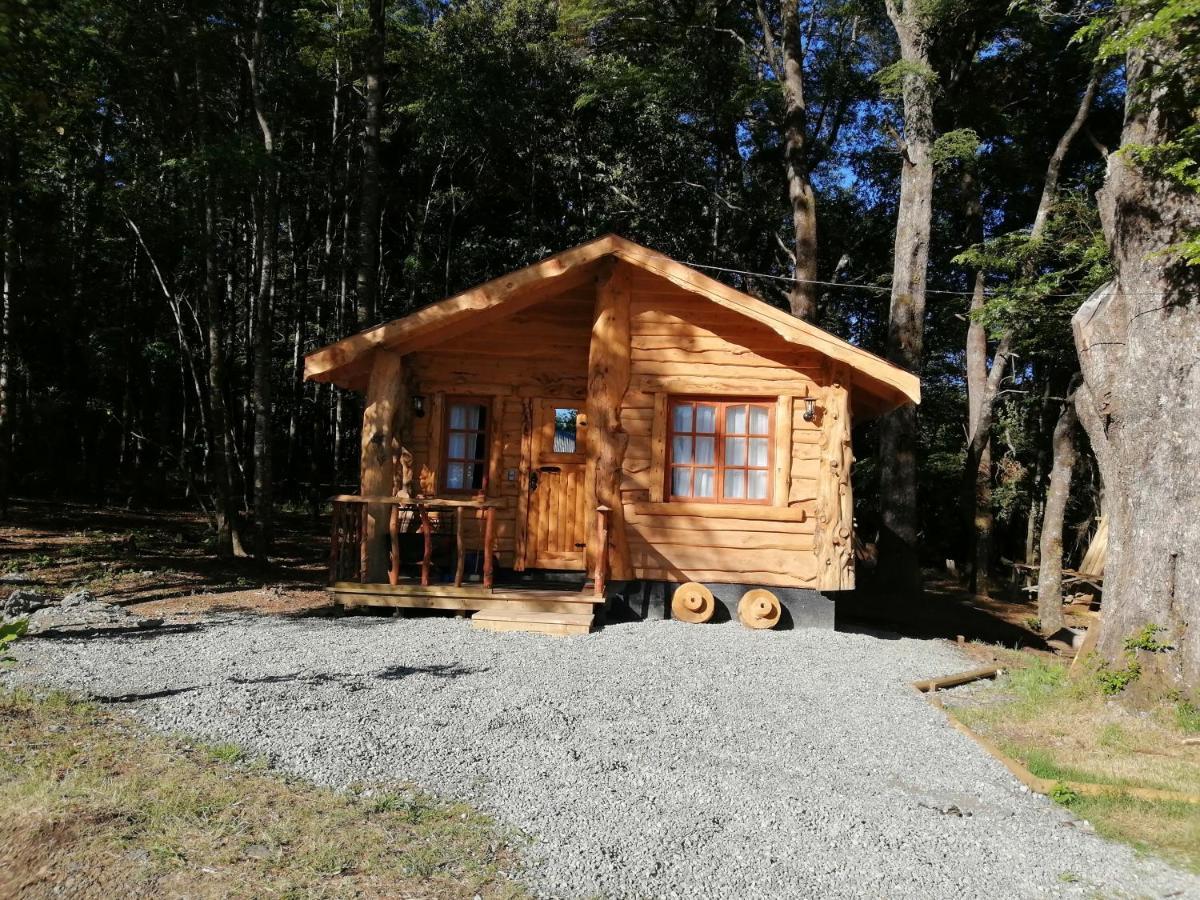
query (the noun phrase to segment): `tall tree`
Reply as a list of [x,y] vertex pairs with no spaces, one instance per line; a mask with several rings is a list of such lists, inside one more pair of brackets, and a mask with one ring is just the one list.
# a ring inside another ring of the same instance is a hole
[[263,203],[262,228],[257,265],[259,278],[255,300],[255,341],[253,371],[253,402],[254,416],[253,439],[255,535],[254,555],[265,562],[270,552],[273,528],[272,431],[272,377],[273,315],[277,237],[279,228],[279,206],[280,178],[275,149],[275,134],[270,118],[260,69],[264,51],[263,31],[266,14],[266,0],[257,0],[248,51],[244,56],[248,74],[254,115],[260,129],[265,163],[261,179]]
[[[900,193],[897,214],[887,345],[887,359],[911,372],[921,372],[934,178],[932,147],[934,139],[933,92],[936,76],[930,61],[934,20],[931,5],[917,0],[886,0],[885,7],[898,39],[901,60],[890,68],[890,80],[899,85],[903,111],[903,134],[896,137],[901,159]],[[879,427],[881,526],[880,565],[888,574],[888,581],[902,589],[919,589],[917,482],[917,410],[909,404],[884,416]]]
[[1121,656],[1125,639],[1146,625],[1167,630],[1159,639],[1174,645],[1169,674],[1192,690],[1200,681],[1200,519],[1194,512],[1200,507],[1200,432],[1200,370],[1195,353],[1200,344],[1200,131],[1195,120],[1195,102],[1200,93],[1200,17],[1194,3],[1177,0],[1122,0],[1115,6],[1114,32],[1103,44],[1101,54],[1123,57],[1126,80],[1126,108],[1120,150],[1110,155],[1107,178],[1098,196],[1102,224],[1116,270],[1115,278],[1081,305],[1072,323],[1084,382],[1078,397],[1079,417],[1090,438],[1103,477],[1109,538],[1099,652],[1112,660]]
[[365,105],[362,140],[361,186],[359,196],[359,238],[356,286],[356,309],[359,328],[368,325],[375,311],[379,274],[379,224],[382,194],[380,164],[381,133],[384,105],[384,73],[386,58],[386,12],[384,0],[368,0],[369,30],[364,56],[365,78]]

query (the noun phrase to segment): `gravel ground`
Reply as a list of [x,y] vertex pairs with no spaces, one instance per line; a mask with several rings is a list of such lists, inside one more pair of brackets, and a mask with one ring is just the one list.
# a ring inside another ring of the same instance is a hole
[[695,626],[666,622],[610,626],[599,634],[563,639],[473,631],[462,619],[294,618],[237,617],[186,632],[85,639],[29,640],[17,646],[20,666],[5,678],[52,683],[119,700],[154,727],[236,742],[296,773],[330,784],[395,779],[474,803],[531,836],[524,877],[538,894],[561,897],[871,897],[1200,896],[1200,880],[1103,840],[1048,801],[1025,792],[1002,768],[906,686],[907,681],[971,668],[972,664],[947,643],[816,631],[754,632],[733,625]]

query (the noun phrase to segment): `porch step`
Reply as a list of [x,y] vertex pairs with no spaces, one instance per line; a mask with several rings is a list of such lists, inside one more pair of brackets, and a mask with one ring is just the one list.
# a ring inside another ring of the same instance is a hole
[[563,636],[590,633],[594,616],[590,613],[569,613],[534,611],[514,609],[481,610],[472,616],[472,628],[502,632],[509,631],[520,631]]

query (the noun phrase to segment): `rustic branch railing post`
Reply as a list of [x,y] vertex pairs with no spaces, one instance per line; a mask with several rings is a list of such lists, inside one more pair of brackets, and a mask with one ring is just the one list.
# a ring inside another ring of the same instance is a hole
[[456,562],[454,583],[455,587],[461,587],[464,579],[465,563],[464,524],[464,508],[459,506],[456,510]]
[[604,597],[609,570],[609,516],[611,511],[609,507],[601,505],[597,507],[596,530],[597,549],[594,576],[594,592],[596,597]]
[[389,520],[389,528],[391,551],[391,562],[389,570],[389,583],[396,586],[399,582],[400,568],[399,535],[399,506],[392,505]]
[[429,586],[432,556],[432,531],[427,508],[423,505],[419,505],[420,527],[424,542],[421,569],[421,586]]
[[341,542],[340,538],[341,522],[343,515],[343,507],[336,502],[332,505],[329,568],[329,583],[332,584],[339,580],[338,576],[340,571],[341,563]]
[[484,511],[484,532],[483,587],[490,589],[493,585],[493,565],[495,530],[495,508],[489,505]]

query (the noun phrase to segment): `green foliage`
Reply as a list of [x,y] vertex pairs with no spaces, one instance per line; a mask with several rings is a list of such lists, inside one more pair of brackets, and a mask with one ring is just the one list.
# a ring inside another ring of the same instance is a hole
[[899,60],[881,68],[874,74],[874,80],[878,84],[881,95],[888,99],[898,99],[902,97],[906,83],[910,79],[915,79],[930,88],[934,87],[938,80],[937,73],[928,67],[905,60]]
[[1069,808],[1075,804],[1078,800],[1079,794],[1065,783],[1061,782],[1056,782],[1052,788],[1050,794],[1051,799],[1060,804]]
[[931,149],[931,156],[935,167],[944,168],[954,162],[965,162],[974,158],[979,151],[980,143],[979,136],[974,129],[965,128],[945,132],[936,138]]
[[1110,279],[1112,270],[1109,253],[1092,199],[1081,193],[1068,193],[1054,204],[1041,239],[1032,239],[1028,230],[1009,232],[963,251],[954,258],[956,264],[986,271],[994,277],[989,298],[979,317],[992,334],[1011,329],[1017,337],[1017,345],[1028,354],[1058,356],[1069,333],[1069,319],[1083,298]]
[[1123,644],[1126,652],[1134,652],[1138,650],[1143,650],[1151,652],[1163,652],[1173,649],[1172,645],[1158,640],[1157,635],[1167,630],[1163,627],[1150,622],[1137,632],[1124,640]]
[[21,618],[0,623],[0,662],[9,662],[14,659],[7,653],[7,649],[15,642],[26,633],[29,622],[28,618]]
[[1099,667],[1096,673],[1097,682],[1102,693],[1108,696],[1113,696],[1121,693],[1141,675],[1141,664],[1135,659],[1128,659],[1124,667],[1114,667],[1109,664],[1104,664]]

